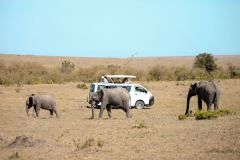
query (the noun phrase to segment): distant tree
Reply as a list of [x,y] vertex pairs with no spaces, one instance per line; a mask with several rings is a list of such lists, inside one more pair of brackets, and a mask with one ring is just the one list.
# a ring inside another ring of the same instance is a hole
[[229,71],[230,78],[239,78],[240,76],[240,67],[236,67],[236,66],[230,64],[228,67],[228,71]]
[[75,64],[70,61],[65,60],[65,61],[62,62],[61,71],[64,73],[71,73],[75,68]]
[[204,69],[207,73],[211,74],[210,73],[217,69],[217,64],[216,66],[215,60],[212,54],[208,53],[202,53],[198,54],[195,58],[194,66],[195,68],[199,68]]

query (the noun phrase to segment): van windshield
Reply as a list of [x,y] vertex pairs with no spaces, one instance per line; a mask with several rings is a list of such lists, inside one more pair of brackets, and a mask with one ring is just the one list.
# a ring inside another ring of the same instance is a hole
[[144,89],[144,88],[139,86],[135,86],[135,91],[138,92],[147,93],[146,89]]

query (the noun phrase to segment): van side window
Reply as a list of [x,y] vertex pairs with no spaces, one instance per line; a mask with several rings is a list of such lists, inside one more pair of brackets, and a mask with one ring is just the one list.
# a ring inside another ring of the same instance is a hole
[[143,88],[139,86],[135,86],[135,91],[138,92],[147,93],[147,91]]
[[97,91],[103,89],[107,87],[103,85],[98,85]]
[[106,86],[107,90],[109,88],[116,88],[118,86],[109,85],[111,86]]
[[116,88],[116,86],[112,85],[98,85],[98,89],[96,90],[100,90],[106,88],[107,89],[112,88]]
[[131,88],[131,86],[118,86],[124,88],[129,92],[130,92]]
[[93,84],[91,84],[90,92],[94,92],[95,85]]

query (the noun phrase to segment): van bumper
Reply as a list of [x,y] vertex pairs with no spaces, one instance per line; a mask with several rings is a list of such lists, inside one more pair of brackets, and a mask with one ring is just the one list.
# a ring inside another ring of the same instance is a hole
[[147,106],[152,106],[154,103],[154,96],[152,96],[149,100],[149,105]]

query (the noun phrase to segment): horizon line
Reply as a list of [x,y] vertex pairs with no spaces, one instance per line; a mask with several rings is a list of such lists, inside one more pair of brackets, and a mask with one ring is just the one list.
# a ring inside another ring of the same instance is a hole
[[[80,56],[68,55],[70,56],[66,55],[53,55],[37,54],[31,54],[19,53],[21,54],[17,53],[0,53],[0,55],[5,55],[22,56],[31,56],[48,57],[63,57],[80,58],[117,58],[121,59],[128,58],[162,58],[160,57],[165,58],[166,58],[170,57],[168,58],[181,57],[194,57],[198,54],[195,55],[167,55],[151,56],[134,56],[134,54],[131,55],[126,57],[121,57],[113,56],[115,57],[107,56],[109,57],[95,56]],[[209,53],[211,54],[214,56],[240,56],[240,53],[221,53],[215,54]],[[207,53],[209,52],[201,52],[203,53]],[[199,54],[201,53],[197,53]]]

